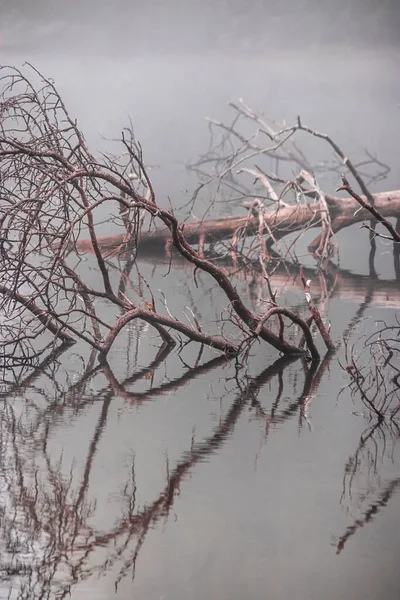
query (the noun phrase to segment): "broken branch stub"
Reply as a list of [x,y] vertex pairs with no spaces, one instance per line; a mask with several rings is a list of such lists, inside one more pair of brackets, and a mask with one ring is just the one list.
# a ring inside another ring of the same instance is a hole
[[325,325],[323,321],[319,310],[312,298],[311,293],[310,285],[311,281],[306,279],[304,275],[303,269],[301,267],[301,279],[303,284],[305,295],[309,310],[325,344],[328,351],[333,352],[336,348],[334,343],[332,340],[328,329]]

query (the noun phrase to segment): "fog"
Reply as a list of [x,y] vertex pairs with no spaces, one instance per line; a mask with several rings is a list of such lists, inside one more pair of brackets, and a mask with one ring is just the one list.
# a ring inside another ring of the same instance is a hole
[[49,50],[53,43],[57,47],[51,51],[73,52],[89,50],[103,55],[115,52],[157,54],[167,52],[220,52],[241,54],[245,53],[270,52],[275,49],[307,48],[339,43],[360,47],[383,46],[395,44],[399,41],[400,21],[398,2],[394,0],[288,0],[272,1],[222,0],[199,2],[153,0],[147,3],[125,0],[92,2],[75,0],[68,2],[45,0],[2,0],[2,31],[3,44],[15,48],[20,47],[21,39],[33,49]]
[[[27,60],[55,80],[73,114],[78,120],[94,150],[106,147],[102,137],[116,138],[131,116],[137,137],[142,143],[146,162],[159,166],[153,175],[160,202],[164,203],[169,195],[178,206],[195,184],[182,167],[207,148],[208,132],[203,117],[229,118],[226,102],[241,97],[253,107],[278,120],[292,120],[298,113],[310,125],[330,133],[355,158],[359,158],[366,148],[392,167],[400,133],[399,105],[400,101],[400,10],[397,1],[362,0],[275,2],[270,1],[162,2],[78,2],[2,0],[0,18],[0,41],[1,63],[21,64]],[[387,182],[390,187],[398,185],[396,174]]]

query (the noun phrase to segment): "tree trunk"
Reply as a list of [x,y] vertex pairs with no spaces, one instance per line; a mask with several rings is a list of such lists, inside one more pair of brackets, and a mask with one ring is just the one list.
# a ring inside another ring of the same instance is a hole
[[[240,217],[230,217],[185,223],[183,231],[186,240],[191,244],[197,244],[201,247],[205,244],[232,238],[239,230],[250,236],[259,234],[259,218],[255,213]],[[286,204],[278,210],[274,208],[267,209],[264,214],[264,230],[266,234],[272,233],[276,240],[294,232],[300,232],[306,228],[320,226],[323,213],[320,202],[314,202],[308,204],[290,205]],[[357,223],[370,220],[370,213],[361,207],[354,198],[342,198],[326,194],[325,198],[330,215],[332,231],[335,233],[344,228]],[[171,241],[171,234],[169,229],[165,227],[150,231],[142,231],[140,235],[140,251],[144,254],[163,251]],[[400,218],[400,190],[374,194],[375,208],[385,217],[391,217]],[[116,234],[111,236],[99,237],[98,244],[102,251],[118,250],[123,242],[124,234]],[[77,252],[89,252],[93,251],[91,240],[78,240],[76,247]],[[314,250],[319,245],[319,235],[309,246],[309,250]]]

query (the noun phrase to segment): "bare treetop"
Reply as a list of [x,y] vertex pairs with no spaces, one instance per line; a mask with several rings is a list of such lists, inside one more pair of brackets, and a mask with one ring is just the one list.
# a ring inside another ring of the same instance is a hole
[[[93,156],[75,119],[71,117],[52,80],[46,78],[28,64],[22,71],[9,66],[1,69],[2,95],[0,126],[1,195],[0,240],[1,257],[0,284],[2,320],[1,329],[5,360],[13,362],[32,360],[57,342],[73,343],[79,339],[96,350],[101,361],[105,360],[119,333],[133,320],[141,320],[153,326],[166,346],[185,340],[208,346],[226,354],[246,356],[255,340],[263,340],[282,353],[290,355],[309,354],[313,360],[319,360],[320,352],[310,328],[315,323],[329,352],[335,349],[329,330],[311,296],[310,283],[303,277],[304,291],[311,317],[307,320],[294,310],[278,305],[271,283],[271,260],[277,250],[282,250],[281,259],[292,253],[293,241],[283,250],[278,241],[290,233],[301,235],[311,227],[320,227],[321,233],[309,247],[320,260],[335,252],[333,234],[354,220],[350,215],[362,201],[363,215],[396,214],[400,201],[400,194],[392,192],[389,199],[371,195],[359,171],[331,138],[304,126],[299,118],[295,125],[277,130],[243,103],[231,104],[238,115],[230,127],[217,122],[211,124],[224,132],[223,143],[218,148],[231,146],[231,154],[222,161],[211,153],[209,158],[216,170],[211,178],[232,186],[236,175],[251,176],[262,183],[267,197],[254,196],[244,204],[249,213],[239,221],[218,219],[212,222],[179,223],[173,211],[160,208],[131,125],[116,142],[119,155]],[[193,277],[196,285],[196,271],[208,274],[224,294],[228,305],[222,308],[215,332],[207,334],[205,326],[193,312],[183,322],[162,292],[157,297],[141,273],[136,259],[138,244],[156,243],[161,238],[168,253],[172,247],[194,268]],[[333,197],[323,191],[307,159],[293,137],[299,131],[321,139],[330,146],[361,187],[366,201],[353,193],[353,201]],[[233,260],[261,271],[265,286],[264,309],[261,314],[251,310],[229,274],[220,263],[212,240],[222,240]],[[267,155],[277,161],[289,160],[301,169],[295,179],[286,181],[248,162]],[[94,254],[100,278],[100,286],[89,286],[79,265],[79,251],[90,249]],[[239,117],[257,124],[257,134],[245,139],[238,131]],[[106,222],[121,231],[110,245],[100,234],[105,215]],[[302,334],[297,341],[286,326],[294,323]],[[254,141],[260,132],[271,144],[263,148]],[[97,307],[97,299],[106,300],[111,310],[101,312]],[[238,148],[232,147],[232,139],[240,142]],[[123,266],[114,259],[124,256]]]
[[[141,149],[130,128],[123,132],[120,141],[121,154],[116,157],[101,156],[98,160],[90,151],[76,122],[70,115],[52,81],[41,76],[33,67],[27,66],[23,71],[10,67],[2,68],[2,100],[0,154],[2,168],[1,193],[3,211],[0,221],[2,262],[0,289],[2,296],[2,311],[7,317],[7,323],[3,323],[3,343],[9,356],[33,357],[38,350],[33,342],[48,333],[65,342],[81,339],[96,349],[104,360],[120,331],[133,319],[141,319],[153,325],[167,345],[173,343],[172,330],[192,341],[209,345],[225,353],[235,354],[259,337],[281,352],[295,355],[304,351],[284,337],[282,316],[297,324],[303,331],[307,347],[313,358],[318,358],[319,354],[307,323],[298,315],[286,308],[280,308],[272,301],[271,308],[261,318],[250,311],[222,267],[205,258],[202,249],[196,251],[186,238],[184,226],[180,225],[173,212],[160,209],[157,205],[153,188],[143,163]],[[160,313],[154,295],[147,285],[146,297],[132,285],[131,271],[135,263],[139,232],[145,213],[169,230],[173,246],[189,262],[212,277],[224,292],[230,305],[228,318],[222,319],[217,335],[206,334],[195,315],[189,324],[179,321],[163,299]],[[113,267],[102,251],[98,230],[100,206],[110,221],[124,228],[124,233],[118,248],[129,257],[117,286],[113,285],[110,273]],[[68,252],[77,248],[82,236],[89,237],[103,284],[99,289],[90,288],[68,261]],[[104,298],[113,305],[119,314],[114,320],[100,316],[95,307],[95,298]],[[229,321],[237,330],[234,340],[228,339],[224,333],[224,322]],[[277,332],[267,323],[273,315],[279,315]],[[260,241],[264,232],[260,229]]]

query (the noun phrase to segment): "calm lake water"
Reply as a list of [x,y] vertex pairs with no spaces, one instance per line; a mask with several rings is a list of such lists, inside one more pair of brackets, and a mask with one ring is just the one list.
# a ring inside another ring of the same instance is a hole
[[[358,395],[350,394],[342,339],[353,323],[362,320],[349,340],[374,330],[379,320],[395,323],[400,297],[389,244],[378,243],[375,277],[369,276],[367,233],[354,228],[339,233],[341,271],[326,280],[328,294],[323,304],[335,341],[341,344],[339,354],[315,367],[301,360],[284,360],[264,344],[250,358],[245,370],[206,349],[200,357],[198,346],[159,354],[159,341],[146,325],[128,328],[110,356],[109,367],[93,371],[96,361],[80,343],[15,382],[11,371],[3,372],[0,419],[0,598],[37,598],[179,600],[215,599],[386,600],[400,599],[400,432],[394,423],[376,425]],[[209,138],[204,116],[229,119],[227,101],[239,98],[277,120],[291,122],[299,113],[310,126],[330,134],[358,161],[366,148],[392,169],[386,180],[371,186],[372,191],[400,188],[399,163],[400,115],[400,50],[396,4],[365,2],[345,4],[336,12],[326,3],[283,3],[281,11],[268,2],[240,3],[175,4],[170,12],[157,2],[150,8],[126,4],[85,3],[85,7],[38,2],[35,12],[29,2],[2,2],[0,9],[0,63],[20,65],[27,60],[55,80],[72,114],[77,117],[91,147],[107,151],[130,116],[152,174],[160,205],[182,206],[190,197],[198,180],[184,166],[207,150]],[[177,316],[189,307],[211,326],[226,301],[208,278],[199,275],[197,288],[189,271],[176,261],[170,273],[161,259],[146,260],[140,268],[154,290],[162,288]],[[281,292],[280,301],[304,311],[302,289],[283,271],[272,282]],[[235,283],[256,310],[260,310],[261,288],[258,278],[237,276]],[[92,257],[87,257],[83,267],[89,285],[99,277]],[[323,282],[315,270],[310,272],[316,297],[323,296]],[[333,176],[321,181],[330,192],[338,183]],[[320,152],[314,145],[310,154],[317,160]]]

